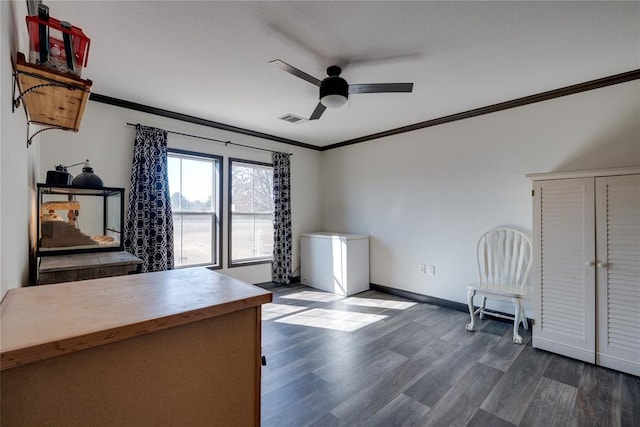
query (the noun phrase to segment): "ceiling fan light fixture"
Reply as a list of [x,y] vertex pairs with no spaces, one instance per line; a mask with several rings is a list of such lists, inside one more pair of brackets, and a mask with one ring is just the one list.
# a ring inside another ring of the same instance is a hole
[[347,102],[348,98],[349,85],[345,80],[337,76],[331,76],[326,78],[321,82],[320,89],[320,102],[325,106],[329,108],[337,108],[343,105]]
[[327,95],[321,98],[320,101],[325,107],[332,108],[338,108],[345,104],[347,101],[347,97],[346,97],[342,95],[335,94],[331,95]]

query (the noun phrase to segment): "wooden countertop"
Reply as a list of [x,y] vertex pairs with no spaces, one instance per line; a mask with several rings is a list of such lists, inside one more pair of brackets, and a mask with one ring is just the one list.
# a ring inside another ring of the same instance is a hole
[[28,287],[9,290],[0,305],[0,369],[3,370],[65,354],[225,314],[271,302],[271,293],[242,281],[220,274],[203,267],[167,271],[63,283],[47,286]]

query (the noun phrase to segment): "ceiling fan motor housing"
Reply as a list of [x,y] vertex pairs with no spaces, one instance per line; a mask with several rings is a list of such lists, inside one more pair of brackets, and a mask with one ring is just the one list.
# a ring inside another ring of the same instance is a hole
[[347,82],[342,78],[338,76],[331,76],[326,78],[321,82],[320,89],[320,98],[321,100],[327,96],[333,95],[337,95],[341,96],[345,98],[345,100],[348,98],[349,86]]

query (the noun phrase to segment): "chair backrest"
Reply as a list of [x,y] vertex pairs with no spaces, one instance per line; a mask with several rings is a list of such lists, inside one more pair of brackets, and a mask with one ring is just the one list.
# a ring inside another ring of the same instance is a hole
[[532,240],[530,236],[517,230],[509,228],[496,228],[481,235],[477,245],[477,257],[480,282],[505,285],[521,288],[526,284],[533,260],[532,253]]

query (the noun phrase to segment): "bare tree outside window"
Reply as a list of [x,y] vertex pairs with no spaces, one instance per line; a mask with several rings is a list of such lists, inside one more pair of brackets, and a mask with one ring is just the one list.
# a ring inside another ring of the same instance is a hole
[[231,216],[230,233],[231,237],[230,252],[231,264],[236,264],[271,261],[273,250],[273,169],[270,165],[236,160],[230,160],[230,206]]

